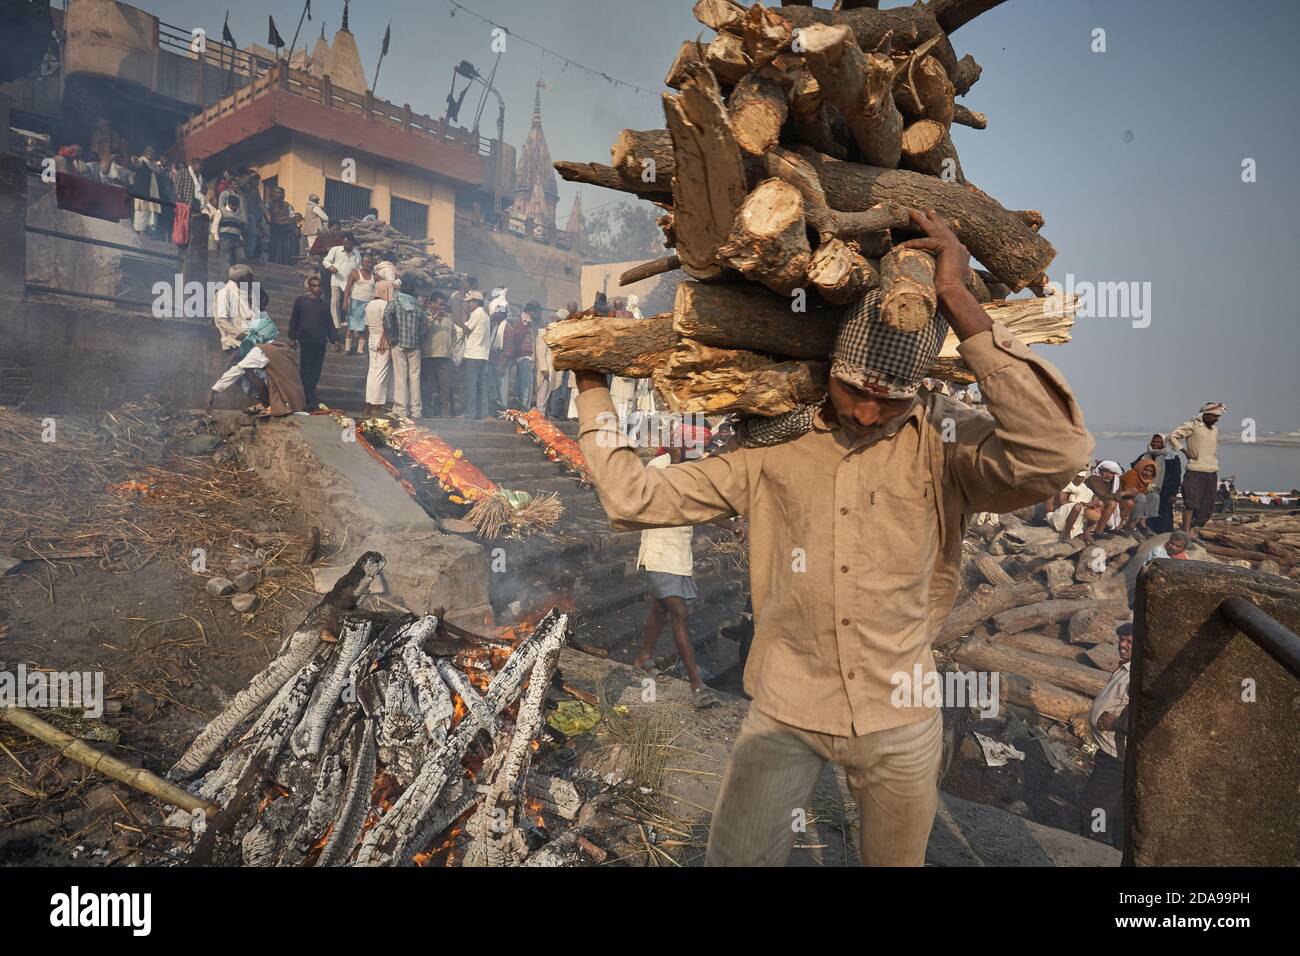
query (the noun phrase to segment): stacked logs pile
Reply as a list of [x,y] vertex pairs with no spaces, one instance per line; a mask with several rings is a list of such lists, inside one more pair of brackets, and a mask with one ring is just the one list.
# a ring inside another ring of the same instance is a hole
[[999,674],[1002,701],[1021,706],[1068,725],[1087,740],[1085,719],[1092,700],[1118,665],[1118,626],[1132,620],[1129,600],[1130,576],[1125,572],[1141,542],[1136,536],[1118,535],[1087,545],[1079,538],[1063,543],[1057,531],[1025,521],[1032,508],[1020,513],[992,516],[973,525],[965,543],[967,590],[957,602],[935,641],[936,650],[962,670]]
[[[1118,532],[1089,544],[1078,537],[1064,543],[1056,530],[1033,522],[1033,507],[1010,514],[977,516],[964,543],[964,590],[935,640],[935,650],[958,670],[999,674],[1002,702],[1021,706],[1068,725],[1086,742],[1091,740],[1085,720],[1092,701],[1121,662],[1118,655],[1119,627],[1134,620],[1131,609],[1138,574],[1153,550],[1167,539],[1167,534],[1146,539]],[[1191,560],[1221,561],[1207,550],[1209,545],[1192,544],[1187,550]]]
[[[557,366],[651,378],[671,408],[681,411],[773,415],[823,396],[838,309],[879,287],[884,320],[899,330],[916,330],[934,313],[934,257],[896,244],[915,233],[907,209],[933,208],[946,220],[984,268],[970,270],[969,287],[990,312],[1028,343],[1068,342],[1074,299],[1003,300],[1026,287],[1041,294],[1055,250],[1040,233],[1041,213],[1009,210],[967,181],[949,133],[953,123],[983,130],[987,119],[955,101],[979,78],[980,68],[969,55],[958,60],[947,35],[1001,0],[937,0],[880,11],[870,2],[843,2],[832,11],[794,3],[775,9],[725,0],[698,0],[693,12],[715,35],[711,42],[685,41],[666,78],[664,130],[624,130],[612,147],[612,164],[556,162],[563,178],[637,194],[660,205],[668,255],[625,272],[624,284],[679,268],[692,278],[679,284],[673,312],[640,320],[579,316],[547,327]],[[969,383],[951,336],[932,374]]]
[[436,289],[452,290],[457,287],[459,276],[432,250],[433,239],[413,239],[401,233],[390,224],[379,221],[353,220],[342,223],[342,231],[351,232],[356,239],[358,254],[371,256],[376,264],[385,261],[392,262],[398,275],[403,278],[403,290],[411,294],[426,294]]
[[1205,550],[1221,560],[1235,564],[1242,563],[1257,570],[1286,576],[1300,581],[1300,514],[1272,515],[1249,515],[1237,524],[1217,524],[1200,529],[1198,533]]
[[[168,776],[185,781],[206,770],[190,789],[221,809],[201,827],[187,860],[193,864],[280,866],[393,866],[420,862],[440,835],[455,823],[462,829],[467,865],[517,865],[536,847],[535,805],[572,803],[575,796],[564,780],[529,778],[530,764],[561,648],[569,636],[569,616],[553,610],[516,643],[475,637],[431,615],[388,615],[359,611],[356,606],[384,565],[381,555],[368,551],[284,643],[275,658],[202,730]],[[189,823],[182,812],[172,823]]]

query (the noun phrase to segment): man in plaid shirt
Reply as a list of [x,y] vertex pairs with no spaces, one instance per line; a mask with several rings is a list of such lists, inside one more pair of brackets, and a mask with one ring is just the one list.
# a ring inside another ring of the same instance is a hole
[[394,382],[393,411],[398,417],[423,417],[420,376],[421,368],[421,348],[427,323],[427,316],[414,297],[400,290],[401,282],[397,294],[390,300],[383,313],[384,335],[380,350],[391,347]]

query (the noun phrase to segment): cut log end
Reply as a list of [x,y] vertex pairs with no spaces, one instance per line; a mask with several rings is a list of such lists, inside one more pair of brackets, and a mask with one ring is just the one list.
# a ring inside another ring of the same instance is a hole
[[887,325],[900,331],[915,332],[925,327],[934,317],[937,307],[937,295],[934,288],[935,261],[933,256],[925,252],[900,247],[890,251],[881,261],[881,319]]

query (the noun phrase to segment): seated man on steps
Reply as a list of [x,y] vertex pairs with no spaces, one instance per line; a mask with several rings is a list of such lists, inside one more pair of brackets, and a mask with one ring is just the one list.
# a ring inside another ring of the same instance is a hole
[[[1061,488],[1091,455],[1092,443],[1078,405],[1059,372],[990,318],[966,287],[970,255],[946,223],[932,212],[912,212],[913,222],[927,236],[905,244],[937,256],[936,286],[939,314],[917,332],[902,332],[882,322],[877,290],[846,310],[833,352],[828,400],[742,430],[748,446],[720,456],[648,470],[623,435],[602,373],[578,372],[580,441],[605,510],[618,530],[697,524],[736,514],[747,518],[756,633],[745,671],[745,688],[754,700],[729,760],[712,819],[707,860],[712,865],[784,865],[795,841],[792,818],[809,807],[826,760],[844,766],[861,815],[861,856],[866,865],[922,865],[937,804],[942,744],[941,712],[923,699],[894,704],[895,676],[934,672],[931,643],[958,595],[964,519],[978,510],[1003,513],[1044,500]],[[995,425],[983,437],[946,442],[944,424],[917,395],[950,326],[960,341],[959,354],[974,374]]]

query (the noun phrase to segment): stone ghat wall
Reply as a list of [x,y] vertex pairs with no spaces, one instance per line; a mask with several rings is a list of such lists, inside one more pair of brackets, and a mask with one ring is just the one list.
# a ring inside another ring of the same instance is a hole
[[91,412],[151,395],[181,407],[201,407],[209,389],[226,368],[229,360],[219,350],[217,333],[211,323],[158,319],[151,316],[49,300],[0,297],[0,355],[17,376],[19,367],[30,379],[30,392],[23,406],[34,411]]
[[296,416],[254,423],[248,415],[238,412],[219,412],[219,429],[239,446],[245,460],[270,485],[288,496],[294,505],[343,543],[343,551],[330,562],[346,569],[366,550],[380,551],[387,563],[383,575],[387,598],[421,615],[443,606],[451,622],[474,628],[491,621],[487,563],[481,548],[473,542],[439,531],[435,522],[376,461],[354,442],[344,441],[342,428],[329,416]]

